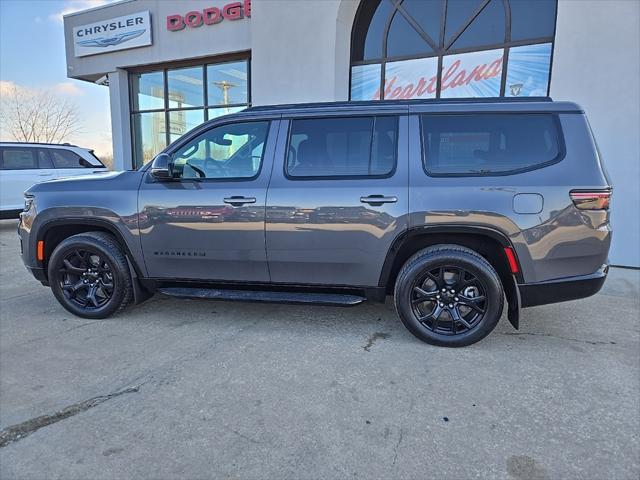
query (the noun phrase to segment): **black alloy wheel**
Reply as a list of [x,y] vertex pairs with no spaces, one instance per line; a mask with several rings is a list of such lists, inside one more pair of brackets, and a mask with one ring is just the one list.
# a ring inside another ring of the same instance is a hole
[[413,282],[411,303],[414,314],[421,324],[432,331],[448,335],[462,334],[471,330],[479,324],[486,312],[486,289],[480,280],[475,275],[464,268],[452,265],[445,265],[426,271]]
[[88,232],[72,236],[62,241],[51,254],[48,264],[48,279],[55,297],[63,307],[75,315],[85,318],[105,318],[124,308],[132,299],[133,295],[131,275],[127,260],[121,248],[113,236],[105,232]]
[[107,261],[96,252],[78,248],[70,251],[62,261],[62,266],[58,269],[59,275],[58,280],[67,300],[74,303],[83,308],[92,309],[103,307],[111,298],[114,291],[114,278],[112,270]]
[[457,245],[436,245],[420,251],[407,260],[397,276],[394,292],[394,301],[401,320],[408,330],[418,338],[428,343],[441,346],[456,347],[466,346],[481,340],[495,328],[501,316],[504,304],[504,292],[500,278],[491,264],[483,257],[471,249]]

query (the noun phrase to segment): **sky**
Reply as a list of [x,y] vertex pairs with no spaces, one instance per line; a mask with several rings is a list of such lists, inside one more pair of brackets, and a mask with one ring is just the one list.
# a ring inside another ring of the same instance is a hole
[[[108,87],[66,77],[66,65],[62,16],[68,13],[94,7],[108,2],[110,0],[0,0],[0,100],[9,88],[15,86],[28,92],[44,90],[50,91],[71,101],[77,108],[81,122],[81,132],[70,138],[71,142],[83,147],[94,149],[99,156],[111,154],[111,134]],[[1,131],[0,140],[12,140],[7,132]]]

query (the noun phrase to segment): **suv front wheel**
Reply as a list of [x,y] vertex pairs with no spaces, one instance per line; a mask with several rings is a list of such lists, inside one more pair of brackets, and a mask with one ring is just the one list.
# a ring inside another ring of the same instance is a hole
[[487,336],[497,325],[503,310],[504,296],[502,284],[495,270],[487,260],[473,250],[457,245],[436,245],[417,252],[407,261],[399,272],[395,286],[394,297],[395,306],[401,320],[408,330],[421,340],[434,345],[452,347],[461,347],[475,343]]
[[88,232],[72,236],[62,241],[55,249],[49,261],[48,276],[52,291],[59,302],[64,308],[75,315],[85,318],[98,319],[106,318],[124,308],[132,300],[132,283],[126,257],[112,235],[102,232]]

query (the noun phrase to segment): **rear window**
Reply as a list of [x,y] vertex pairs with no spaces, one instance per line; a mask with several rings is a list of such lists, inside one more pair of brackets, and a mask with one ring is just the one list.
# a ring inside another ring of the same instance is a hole
[[422,115],[421,122],[425,171],[431,175],[498,175],[533,169],[553,163],[561,159],[561,146],[557,121],[552,114],[468,114],[431,115]]
[[77,154],[71,151],[63,149],[51,149],[50,152],[53,159],[54,166],[58,169],[62,169],[81,168],[92,167],[92,165],[86,160],[81,157]]
[[312,119],[293,119],[291,125],[286,168],[288,176],[306,178],[375,177],[386,176],[394,170],[396,162],[398,119],[394,116],[375,117],[326,118]]

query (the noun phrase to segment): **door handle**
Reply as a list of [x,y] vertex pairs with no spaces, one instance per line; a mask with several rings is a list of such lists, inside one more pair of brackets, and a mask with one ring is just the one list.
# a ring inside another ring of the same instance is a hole
[[380,206],[386,203],[396,203],[398,200],[396,196],[372,195],[364,196],[360,198],[360,203],[366,203],[372,206]]
[[256,198],[254,197],[234,196],[230,196],[232,197],[227,197],[223,199],[224,203],[229,204],[233,206],[241,206],[245,204],[251,204],[256,203]]

